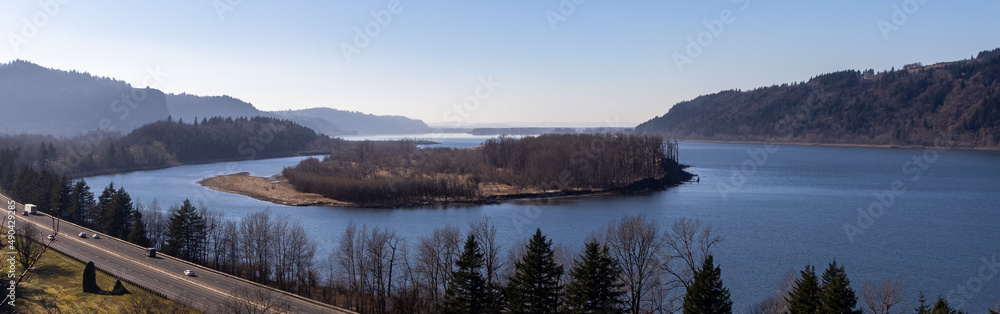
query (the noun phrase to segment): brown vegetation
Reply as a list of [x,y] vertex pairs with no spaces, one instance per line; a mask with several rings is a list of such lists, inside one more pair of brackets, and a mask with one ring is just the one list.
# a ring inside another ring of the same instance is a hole
[[582,134],[552,134],[518,139],[503,137],[488,140],[482,146],[470,149],[438,148],[420,149],[408,142],[358,142],[353,149],[335,152],[323,160],[308,158],[296,166],[284,169],[283,175],[296,190],[363,206],[392,207],[451,202],[496,202],[504,199],[591,193],[660,189],[691,178],[676,161],[676,142],[666,142],[658,136],[615,134],[592,135]]
[[268,178],[251,176],[246,172],[235,174],[225,175],[209,178],[199,181],[200,184],[213,190],[230,193],[242,194],[256,199],[289,206],[332,205],[345,206],[349,204],[324,197],[314,193],[305,193],[297,191],[280,175],[273,176]]

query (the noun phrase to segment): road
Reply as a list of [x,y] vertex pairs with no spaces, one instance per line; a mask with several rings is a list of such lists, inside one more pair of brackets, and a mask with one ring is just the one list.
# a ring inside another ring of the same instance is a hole
[[[98,267],[111,272],[120,277],[161,293],[170,299],[204,312],[227,312],[222,310],[224,304],[252,304],[260,309],[266,306],[281,305],[277,312],[300,313],[354,313],[349,311],[264,286],[162,254],[157,254],[156,258],[145,257],[145,249],[133,244],[101,234],[100,239],[93,239],[95,231],[62,221],[59,225],[57,234],[50,248],[84,261],[93,261]],[[53,217],[45,214],[22,216],[23,204],[16,203],[15,228],[21,227],[26,223],[34,224],[35,228],[41,232],[41,240],[45,241],[46,235],[53,234]],[[0,199],[5,209],[10,199],[4,195],[0,195]],[[193,270],[196,276],[186,276],[182,273],[186,270]],[[81,232],[86,233],[86,238],[78,237]],[[248,295],[262,296],[264,297],[243,297]],[[3,215],[5,228],[7,215]],[[109,291],[111,287],[102,287]]]

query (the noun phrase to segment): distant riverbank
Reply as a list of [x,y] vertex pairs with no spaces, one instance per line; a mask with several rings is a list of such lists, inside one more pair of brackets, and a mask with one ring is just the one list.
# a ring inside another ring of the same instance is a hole
[[[245,172],[235,174],[223,175],[208,178],[198,181],[199,184],[215,191],[244,195],[259,200],[287,206],[319,206],[364,207],[354,203],[335,200],[313,193],[306,193],[295,190],[289,182],[281,174],[269,177],[254,177]],[[483,186],[484,193],[481,197],[472,199],[441,199],[433,201],[427,201],[403,205],[395,207],[412,207],[453,204],[495,204],[508,201],[526,200],[549,199],[595,195],[631,194],[661,190],[678,185],[691,179],[689,175],[678,178],[668,177],[657,179],[648,178],[637,182],[624,188],[610,190],[602,189],[589,189],[555,190],[544,191],[535,189],[519,189],[511,186],[492,184]]]
[[995,147],[991,146],[937,146],[915,145],[872,144],[844,143],[829,143],[807,142],[797,142],[793,141],[789,142],[777,141],[741,140],[718,140],[696,139],[679,139],[678,141],[688,142],[705,143],[734,144],[752,144],[775,145],[815,146],[828,147],[846,147],[869,148],[885,148],[908,149],[934,149],[957,150],[988,151],[1000,151],[1000,146]]

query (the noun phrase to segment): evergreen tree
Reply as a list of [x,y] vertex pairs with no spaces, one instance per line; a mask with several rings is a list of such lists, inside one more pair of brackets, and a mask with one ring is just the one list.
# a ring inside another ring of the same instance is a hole
[[561,286],[559,280],[563,272],[563,267],[555,263],[551,241],[547,241],[540,231],[536,228],[536,232],[527,245],[527,250],[521,260],[515,263],[515,272],[507,286],[508,306],[511,313],[549,313],[556,312],[560,305]]
[[115,237],[122,239],[126,239],[132,230],[134,216],[136,211],[134,205],[130,196],[121,186],[115,193],[112,199],[113,209],[113,217],[111,218],[112,226],[111,231],[115,232]]
[[808,314],[817,313],[821,307],[821,299],[822,291],[819,285],[818,279],[815,273],[814,267],[807,265],[804,270],[800,271],[801,278],[797,279],[794,287],[785,298],[788,304],[788,308],[791,314]]
[[206,225],[204,220],[199,211],[186,199],[170,218],[170,222],[167,239],[167,244],[164,248],[164,253],[176,256],[180,258],[197,262],[199,261],[205,249],[204,241],[206,232]]
[[70,194],[70,203],[68,208],[69,216],[67,219],[83,226],[93,226],[94,222],[94,217],[96,213],[97,207],[94,199],[94,195],[84,180],[76,182]]
[[69,208],[72,202],[70,193],[72,192],[73,184],[69,178],[58,176],[55,180],[53,187],[51,203],[53,216],[68,220],[69,214]]
[[451,280],[446,291],[443,301],[442,313],[484,313],[485,291],[485,280],[480,272],[484,262],[484,255],[475,239],[474,235],[470,234],[465,243],[464,250],[462,254],[456,262],[457,270],[453,271],[451,275]]
[[921,293],[920,291],[918,299],[919,305],[915,310],[916,314],[930,314],[931,312],[931,307],[926,304],[926,300],[925,296],[922,291]]
[[132,227],[130,232],[127,237],[127,241],[138,245],[144,247],[150,247],[150,241],[147,235],[146,226],[142,216],[141,212],[135,211],[132,218]]
[[88,293],[96,293],[102,291],[99,287],[96,282],[96,271],[94,263],[91,261],[87,263],[83,272],[82,281],[82,288],[83,292]]
[[621,271],[618,265],[618,261],[610,256],[608,247],[603,245],[596,241],[586,243],[584,253],[576,260],[570,272],[571,282],[567,285],[563,298],[563,313],[622,313],[623,284],[617,279]]
[[102,193],[98,198],[98,214],[97,216],[98,220],[96,223],[98,230],[113,236],[115,235],[111,233],[112,226],[114,225],[113,219],[114,213],[114,205],[111,203],[115,193],[114,184],[112,181],[107,187],[105,187]]
[[[829,265],[822,277],[823,284],[821,301],[822,299],[821,313],[832,314],[855,313],[854,308],[856,305],[857,299],[854,291],[851,287],[843,266],[838,267],[836,260]],[[860,311],[855,312],[860,314]]]
[[713,313],[732,313],[732,303],[728,289],[724,287],[721,278],[721,269],[713,264],[713,258],[711,254],[705,258],[702,269],[695,273],[691,286],[687,289],[683,305],[683,313],[688,314]]
[[933,314],[963,314],[964,312],[952,309],[947,301],[943,297],[939,296],[932,309],[930,313]]

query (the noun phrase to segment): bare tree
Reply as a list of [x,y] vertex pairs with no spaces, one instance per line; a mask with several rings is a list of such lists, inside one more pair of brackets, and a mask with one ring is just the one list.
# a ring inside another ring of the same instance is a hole
[[242,277],[259,283],[268,284],[271,277],[271,236],[268,231],[271,229],[271,217],[267,212],[261,211],[247,216],[242,219],[239,226],[239,253]]
[[162,249],[166,242],[169,231],[169,219],[160,206],[157,200],[155,199],[147,206],[143,206],[141,209],[143,219],[146,225],[147,232],[147,236],[150,240],[151,246],[160,250]]
[[477,242],[484,254],[484,267],[486,283],[488,287],[499,283],[499,270],[503,265],[499,258],[499,253],[501,250],[501,245],[497,243],[496,238],[497,229],[493,223],[485,215],[482,220],[470,224],[470,234],[474,235]]
[[254,286],[247,288],[238,288],[234,290],[228,300],[221,304],[218,311],[222,313],[245,314],[289,313],[290,307],[285,295],[263,287]]
[[27,269],[34,261],[40,257],[38,253],[42,250],[42,246],[38,243],[40,231],[36,230],[33,223],[22,223],[14,228],[16,236],[15,235],[13,245],[16,252],[17,252],[16,257],[17,262],[21,267],[21,269]]
[[365,292],[368,296],[369,309],[373,313],[387,313],[389,302],[392,292],[397,253],[401,244],[405,245],[395,233],[384,229],[372,228],[364,240],[366,248],[363,252],[367,267],[362,270],[366,273]]
[[794,289],[798,274],[797,271],[791,269],[786,272],[778,286],[776,292],[764,300],[752,306],[748,311],[749,313],[758,314],[783,314],[788,313],[788,306],[785,297]]
[[659,228],[655,222],[646,220],[643,215],[626,217],[609,224],[606,231],[605,240],[613,257],[618,260],[622,269],[621,277],[626,289],[625,302],[629,312],[634,313],[642,313],[659,306],[652,304],[650,296],[653,290],[657,288],[658,277],[663,275],[659,257],[663,248],[663,241],[659,233]]
[[431,310],[434,310],[442,297],[451,274],[454,263],[458,256],[460,250],[461,232],[457,227],[451,226],[434,230],[431,237],[423,237],[419,240],[415,271],[419,282],[430,295]]
[[710,226],[702,228],[700,221],[681,217],[673,223],[672,228],[664,232],[665,247],[664,254],[664,266],[666,271],[674,277],[674,283],[682,286],[686,289],[690,286],[695,272],[700,268],[705,258],[710,252],[711,247],[721,242],[723,238],[712,234]]
[[865,282],[862,287],[861,298],[865,305],[867,310],[871,313],[878,314],[903,313],[907,309],[899,309],[893,310],[892,307],[900,303],[905,296],[905,286],[901,280],[892,278],[888,278],[875,282]]

